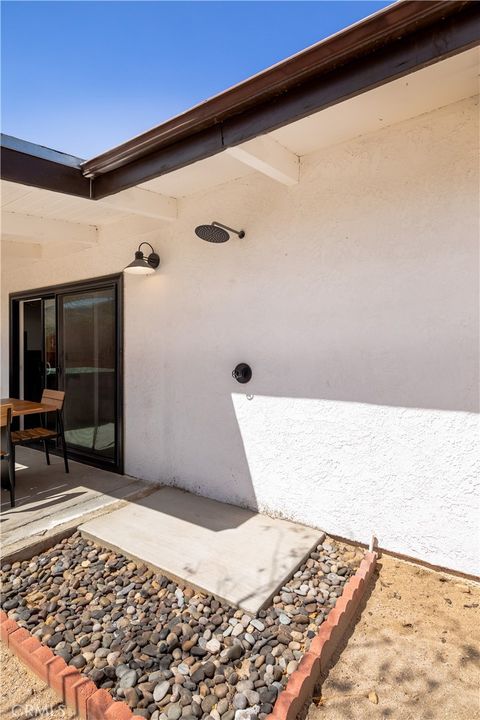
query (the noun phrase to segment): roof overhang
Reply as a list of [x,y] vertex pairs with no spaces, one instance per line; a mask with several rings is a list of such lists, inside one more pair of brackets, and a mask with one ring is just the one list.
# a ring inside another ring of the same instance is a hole
[[82,160],[78,158],[13,137],[2,134],[1,139],[1,175],[3,179],[22,184],[86,198],[91,198],[91,181],[83,173],[81,167]]
[[443,1],[402,0],[226,91],[166,122],[92,159],[71,165],[62,164],[57,157],[42,157],[2,144],[2,177],[12,181],[95,199],[100,199],[174,171],[270,132],[476,46],[479,42],[480,4],[472,1]]

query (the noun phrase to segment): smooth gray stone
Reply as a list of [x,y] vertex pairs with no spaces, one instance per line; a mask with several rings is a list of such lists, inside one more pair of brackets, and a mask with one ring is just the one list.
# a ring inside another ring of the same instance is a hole
[[119,683],[119,687],[124,689],[133,687],[137,681],[137,674],[135,670],[129,669],[121,676]]
[[170,689],[170,684],[168,681],[164,680],[157,685],[153,691],[153,695],[155,702],[160,702],[166,695]]
[[180,704],[178,703],[174,703],[176,704],[173,704],[168,707],[167,714],[168,720],[179,720],[182,714],[182,708]]
[[241,693],[238,693],[234,696],[233,701],[233,707],[237,710],[241,710],[247,708],[248,704],[248,700],[245,694]]

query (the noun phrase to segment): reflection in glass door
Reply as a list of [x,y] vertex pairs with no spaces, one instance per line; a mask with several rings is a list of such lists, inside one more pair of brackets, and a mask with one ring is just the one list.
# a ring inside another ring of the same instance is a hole
[[65,418],[65,436],[69,447],[90,457],[114,462],[116,445],[116,300],[115,287],[110,287],[66,293],[58,296],[61,346],[59,383],[66,393]]
[[44,357],[42,337],[43,300],[39,297],[21,303],[21,326],[20,341],[21,345],[20,354],[20,365],[21,379],[20,398],[25,399],[30,399],[34,401],[39,401],[43,390],[45,386],[43,369],[44,365]]
[[[57,389],[56,364],[56,325],[55,298],[33,298],[20,302],[19,363],[19,398],[36,401],[40,401],[44,388]],[[38,416],[26,416],[20,419],[20,424],[23,430],[38,425]],[[50,417],[46,420],[54,422],[54,418]]]
[[57,344],[56,321],[56,302],[55,298],[47,298],[43,300],[43,332],[44,354],[44,387],[48,389],[57,389]]

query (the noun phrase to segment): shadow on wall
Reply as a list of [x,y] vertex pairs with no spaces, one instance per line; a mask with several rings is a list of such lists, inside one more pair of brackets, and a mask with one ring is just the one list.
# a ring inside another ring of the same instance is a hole
[[242,345],[254,349],[251,354],[243,352],[253,369],[253,380],[247,385],[241,386],[234,384],[234,389],[264,396],[299,398],[365,403],[371,405],[453,411],[480,412],[480,403],[477,330],[464,337],[461,333],[449,336],[447,327],[444,338],[437,336],[430,343],[419,335],[417,329],[408,342],[403,343],[397,336],[395,326],[391,327],[388,334],[380,329],[375,338],[372,327],[363,328],[358,313],[356,330],[346,338],[339,326],[334,334],[331,327],[322,339],[322,332],[312,322],[310,332],[300,320],[292,317],[284,324],[266,316],[256,321],[260,328],[242,338]]
[[[476,495],[480,473],[477,448],[478,417],[475,413],[380,405],[324,399],[234,394],[232,402],[243,442],[249,477],[255,491],[256,507],[264,512],[280,515],[346,537],[367,542],[374,530],[390,549],[428,559],[435,564],[455,567],[454,554],[472,555],[469,537],[475,530],[478,501]],[[447,548],[444,527],[448,523],[448,537],[455,538],[456,548]],[[476,563],[473,557],[468,559],[468,568]]]
[[[174,430],[177,418],[172,418],[169,453],[176,471],[172,483],[193,492],[237,505],[276,514],[354,538],[368,540],[372,526],[362,529],[359,536],[358,517],[366,508],[372,493],[394,516],[407,511],[410,504],[415,517],[419,514],[418,508],[432,508],[431,522],[439,522],[434,510],[447,502],[451,522],[463,512],[459,489],[465,491],[469,482],[474,479],[475,439],[478,427],[476,414],[469,412],[387,405],[322,398],[253,394],[253,386],[261,384],[258,379],[245,386],[245,391],[217,393],[209,397],[208,406],[202,408],[196,393],[188,394],[188,447],[184,446],[185,434]],[[358,513],[353,512],[339,523],[340,510],[351,502],[357,497]]]
[[[307,493],[315,490],[314,503],[320,503],[320,494],[329,492],[340,504],[351,501],[353,491],[364,492],[367,486],[397,496],[396,487],[420,497],[433,487],[451,488],[453,476],[459,482],[470,473],[472,442],[476,432],[476,421],[473,412],[477,405],[476,391],[468,392],[467,374],[460,373],[449,383],[436,372],[429,378],[427,358],[411,360],[403,376],[388,373],[388,360],[378,358],[378,371],[360,372],[359,367],[375,366],[374,361],[363,356],[355,361],[354,352],[342,354],[349,360],[323,362],[321,348],[310,361],[301,351],[297,356],[297,366],[292,360],[273,356],[268,366],[239,351],[232,341],[231,358],[196,356],[193,374],[191,355],[179,353],[175,366],[177,374],[183,377],[181,390],[166,383],[168,395],[161,404],[163,421],[168,433],[162,447],[169,472],[162,473],[164,481],[195,493],[252,509],[264,509],[290,517],[289,508],[296,503],[304,507]],[[238,359],[250,360],[253,370],[253,380],[243,387],[231,379],[231,369]],[[252,340],[253,355],[264,356],[267,351]],[[437,363],[453,368],[452,350],[449,358],[441,357]],[[326,366],[330,368],[328,375],[320,369]]]

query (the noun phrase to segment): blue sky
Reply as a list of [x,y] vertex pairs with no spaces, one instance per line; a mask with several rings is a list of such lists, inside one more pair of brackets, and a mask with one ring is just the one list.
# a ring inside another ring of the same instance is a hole
[[95,155],[145,130],[391,3],[338,0],[334,2],[271,1],[163,2],[74,2],[28,2],[3,0],[1,4],[2,20],[2,132],[85,158]]

